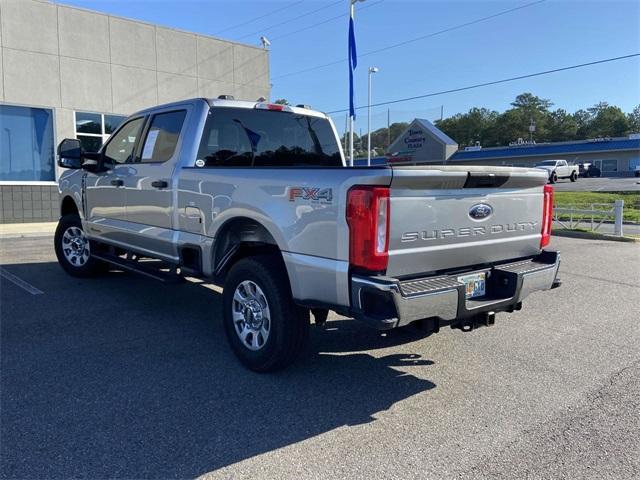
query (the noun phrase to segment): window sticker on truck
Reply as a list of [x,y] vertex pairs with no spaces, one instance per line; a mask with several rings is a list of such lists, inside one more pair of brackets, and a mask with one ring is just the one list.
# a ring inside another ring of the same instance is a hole
[[332,203],[333,197],[331,188],[309,187],[289,187],[289,201],[292,202],[299,198],[303,200],[309,200],[313,203],[324,203],[328,204]]

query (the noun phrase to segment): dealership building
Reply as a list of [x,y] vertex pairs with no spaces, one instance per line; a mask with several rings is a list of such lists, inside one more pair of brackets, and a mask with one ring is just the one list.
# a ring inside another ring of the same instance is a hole
[[62,5],[42,0],[0,0],[0,204],[0,223],[13,223],[56,220],[58,216],[57,179],[61,172],[55,163],[55,148],[63,138],[78,138],[87,150],[97,150],[127,115],[147,107],[186,98],[231,95],[238,99],[252,100],[270,97],[269,62],[268,51],[262,48]]
[[375,163],[435,164],[488,165],[530,167],[541,161],[555,159],[563,159],[575,164],[590,163],[600,168],[603,176],[630,176],[640,164],[640,134],[632,134],[627,137],[609,138],[600,138],[576,141],[541,143],[517,141],[507,147],[489,147],[475,146],[459,149],[458,144],[426,119],[415,119],[390,146],[386,157],[376,159]]

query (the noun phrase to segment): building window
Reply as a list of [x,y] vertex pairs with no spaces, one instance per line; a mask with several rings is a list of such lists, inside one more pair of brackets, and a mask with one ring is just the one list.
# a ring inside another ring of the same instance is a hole
[[602,172],[618,172],[618,159],[607,159],[605,160],[595,160],[594,163],[596,167],[600,168]]
[[54,159],[54,142],[53,113],[50,109],[5,105],[0,105],[0,181],[51,181],[55,180]]
[[85,112],[75,112],[75,129],[76,137],[80,142],[83,149],[88,152],[97,152],[108,138],[126,118],[125,116],[104,114]]

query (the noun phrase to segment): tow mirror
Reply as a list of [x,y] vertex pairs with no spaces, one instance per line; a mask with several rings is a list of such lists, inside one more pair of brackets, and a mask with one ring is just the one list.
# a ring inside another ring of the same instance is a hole
[[78,169],[82,168],[82,156],[80,140],[67,138],[62,141],[58,146],[57,150],[58,160],[58,166],[70,169]]

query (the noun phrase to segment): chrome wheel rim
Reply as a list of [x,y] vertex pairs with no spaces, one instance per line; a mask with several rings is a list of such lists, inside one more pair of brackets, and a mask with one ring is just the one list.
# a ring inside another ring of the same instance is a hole
[[89,247],[89,243],[83,231],[78,227],[72,226],[67,228],[62,237],[62,248],[63,254],[68,263],[75,267],[81,267],[85,265],[89,258],[90,252]]
[[266,296],[260,287],[253,281],[248,280],[242,282],[236,287],[233,298],[232,307],[232,316],[236,333],[243,346],[253,351],[257,351],[263,348],[266,343],[270,333],[271,325],[271,321],[269,308]]

